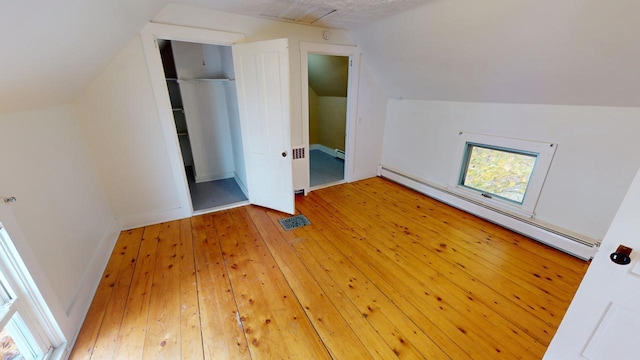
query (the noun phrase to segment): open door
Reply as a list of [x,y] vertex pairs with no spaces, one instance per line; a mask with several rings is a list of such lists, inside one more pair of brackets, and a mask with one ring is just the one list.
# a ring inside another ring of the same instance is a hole
[[233,45],[232,47],[239,111],[247,178],[247,187],[250,203],[293,214],[295,210],[292,171],[290,124],[289,61],[287,38],[267,41]]

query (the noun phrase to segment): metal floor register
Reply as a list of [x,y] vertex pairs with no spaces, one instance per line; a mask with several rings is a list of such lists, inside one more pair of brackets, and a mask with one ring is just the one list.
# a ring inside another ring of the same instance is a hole
[[309,225],[312,223],[303,215],[299,215],[292,217],[278,220],[282,227],[287,231],[304,226]]

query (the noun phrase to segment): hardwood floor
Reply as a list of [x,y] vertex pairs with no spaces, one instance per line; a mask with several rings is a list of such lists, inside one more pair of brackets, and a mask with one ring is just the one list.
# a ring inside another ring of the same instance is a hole
[[385,180],[376,178],[323,189],[296,199],[297,210],[311,220],[311,225],[285,232],[276,221],[289,215],[251,206],[125,231],[120,235],[70,358],[75,359],[250,359],[367,359],[418,358],[441,359],[540,359],[557,328],[589,264]]

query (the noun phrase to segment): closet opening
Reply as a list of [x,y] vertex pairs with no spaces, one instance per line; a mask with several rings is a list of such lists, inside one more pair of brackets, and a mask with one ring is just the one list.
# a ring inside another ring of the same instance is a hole
[[340,56],[316,54],[308,54],[307,62],[308,67],[309,157],[309,177],[311,189],[323,187],[341,183],[345,181],[345,158],[350,155],[346,150],[348,93],[349,77],[349,56]]
[[203,213],[248,204],[245,167],[231,47],[180,41],[158,39],[158,46],[161,57],[177,135],[194,214]]

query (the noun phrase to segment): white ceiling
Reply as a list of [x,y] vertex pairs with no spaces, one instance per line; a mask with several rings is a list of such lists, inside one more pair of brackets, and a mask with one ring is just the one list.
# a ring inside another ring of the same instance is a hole
[[[375,20],[379,19],[411,9],[430,0],[240,0],[178,0],[173,2],[209,8],[215,10],[271,19],[278,15],[281,20],[286,21],[296,17],[295,15],[302,15],[299,22],[321,27],[351,30]],[[313,15],[326,16],[316,21]]]
[[166,0],[107,0],[93,1],[71,0],[26,0],[22,1],[3,1],[0,13],[0,43],[2,47],[0,59],[0,113],[53,106],[70,102],[87,84],[139,31],[165,4]]
[[409,11],[374,22],[350,32],[351,38],[366,57],[366,62],[389,98],[477,102],[640,107],[640,0],[601,1],[597,0],[564,1],[550,0],[487,0],[447,0],[433,1]]
[[[0,59],[0,114],[10,112],[54,106],[71,102],[101,69],[106,66],[125,45],[134,38],[143,26],[168,4],[170,0],[27,0],[15,1],[3,1],[0,13],[0,37],[2,48]],[[319,27],[352,29],[377,19],[406,10],[428,0],[296,0],[295,5],[289,0],[174,0],[173,2],[263,18],[281,17],[283,22],[292,17]],[[328,12],[332,13],[314,22],[313,16],[322,16]]]

